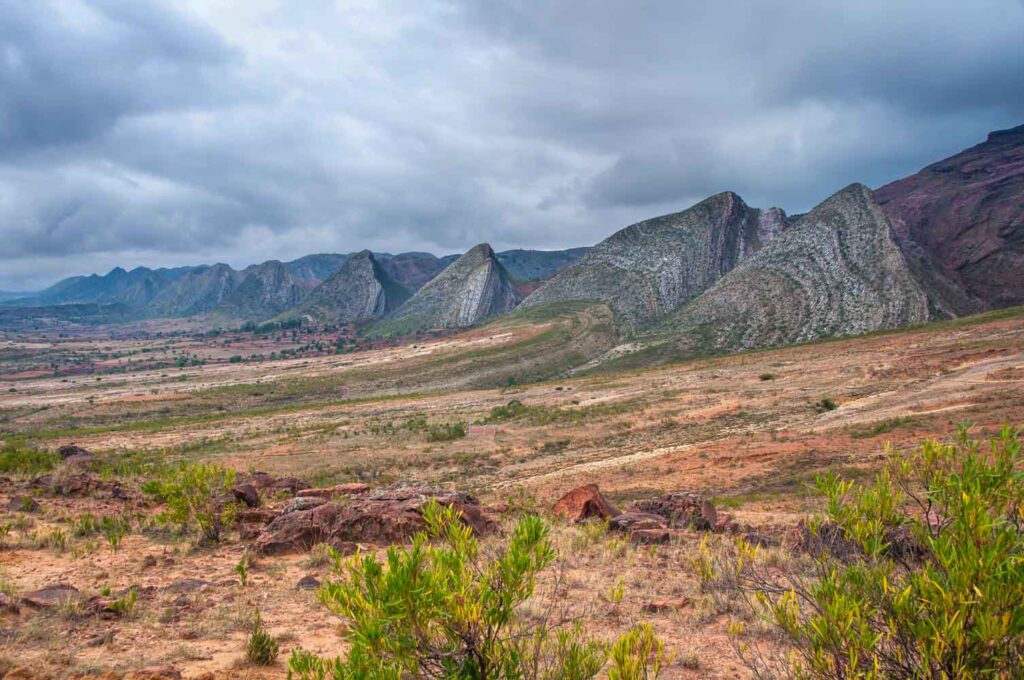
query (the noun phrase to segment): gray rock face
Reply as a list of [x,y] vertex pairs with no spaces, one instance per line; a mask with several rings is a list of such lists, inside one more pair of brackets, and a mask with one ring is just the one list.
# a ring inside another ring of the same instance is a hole
[[152,316],[185,316],[210,311],[216,307],[234,292],[244,278],[241,272],[236,271],[226,264],[221,263],[208,267],[198,268],[177,279],[172,286],[160,293],[149,305],[147,311]]
[[241,272],[242,280],[238,285],[214,310],[237,318],[264,319],[275,315],[295,305],[306,296],[312,286],[293,277],[284,264],[279,261],[269,261],[262,264],[250,266]]
[[318,321],[338,323],[371,321],[380,319],[395,309],[409,297],[409,292],[390,277],[378,263],[373,254],[367,249],[348,258],[341,268],[319,286],[299,305],[288,312],[288,316],[308,316]]
[[507,273],[497,260],[494,252],[488,244],[481,244],[474,247],[426,284],[386,322],[385,329],[391,332],[410,332],[427,329],[471,326],[492,316],[510,311],[519,301]]
[[595,246],[574,265],[564,270],[526,299],[524,306],[571,300],[593,300],[607,303],[628,327],[637,327],[676,308],[707,289],[745,258],[779,235],[786,227],[785,213],[777,207],[764,211],[748,207],[736,193],[726,192],[711,197],[684,211],[644,221],[625,228]]
[[656,332],[664,336],[674,336],[681,354],[689,355],[750,349],[813,340],[825,337],[853,334],[923,322],[929,319],[929,302],[895,242],[889,222],[864,185],[854,184],[833,195],[753,256],[746,259],[711,288],[661,322]]

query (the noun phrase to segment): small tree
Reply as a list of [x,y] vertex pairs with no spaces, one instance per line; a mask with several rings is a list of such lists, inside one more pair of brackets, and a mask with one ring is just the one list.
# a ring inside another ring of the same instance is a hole
[[830,533],[832,543],[813,557],[814,577],[772,575],[754,558],[754,549],[741,545],[737,571],[740,587],[756,594],[757,607],[780,630],[793,652],[783,665],[767,663],[755,650],[739,647],[760,674],[823,678],[1019,678],[1024,662],[1024,483],[1019,432],[1007,426],[988,445],[970,439],[964,426],[951,444],[929,441],[906,455],[894,455],[872,485],[861,488],[830,475],[817,481],[827,500],[827,518],[812,525],[811,532],[821,538]]
[[[547,622],[531,622],[520,615],[519,606],[533,595],[538,573],[556,558],[547,525],[536,516],[525,516],[517,522],[506,544],[493,555],[485,556],[471,529],[459,520],[459,510],[431,502],[423,512],[427,530],[416,535],[408,547],[391,546],[383,564],[373,555],[358,555],[346,560],[335,555],[334,570],[340,580],[328,581],[321,587],[320,600],[331,610],[349,621],[346,633],[350,648],[346,658],[325,659],[301,650],[294,651],[289,664],[289,676],[307,680],[371,678],[458,678],[485,680],[557,678],[584,680],[596,676],[608,658],[607,645],[586,638],[580,625],[558,628]],[[619,677],[630,680],[651,677],[626,673]],[[635,645],[621,652],[626,658],[639,647]]]
[[235,472],[217,465],[197,463],[181,463],[166,470],[156,479],[147,481],[143,486],[143,490],[166,503],[168,510],[160,516],[162,520],[178,525],[183,530],[196,529],[203,539],[215,542],[220,539],[224,526],[229,525],[234,516],[236,504],[228,498],[235,479]]

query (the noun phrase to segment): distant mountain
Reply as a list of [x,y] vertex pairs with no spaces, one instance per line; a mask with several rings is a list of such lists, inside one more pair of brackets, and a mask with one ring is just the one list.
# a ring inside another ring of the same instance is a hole
[[419,252],[409,252],[396,255],[392,255],[387,253],[375,254],[376,260],[394,281],[410,291],[416,291],[432,279],[459,256],[453,255],[439,258],[429,253]]
[[342,266],[349,256],[345,254],[310,254],[284,264],[288,272],[295,280],[318,284],[325,280]]
[[284,313],[289,317],[305,317],[318,322],[338,323],[371,321],[380,319],[397,308],[410,297],[410,292],[392,278],[369,250],[364,250],[348,258],[342,267],[316,288],[300,304]]
[[234,318],[263,320],[276,315],[302,301],[315,286],[314,282],[297,279],[291,275],[287,266],[279,261],[272,260],[258,265],[252,265],[239,273],[237,286],[223,298],[213,311]]
[[875,199],[888,216],[899,241],[939,311],[958,315],[991,308],[1024,304],[1024,130],[1023,126],[991,133],[985,142],[925,168],[914,175],[887,185],[874,192]]
[[757,252],[741,262],[706,291],[662,320],[655,329],[660,336],[669,336],[678,348],[677,355],[687,356],[750,349],[865,332],[923,322],[931,318],[927,294],[914,277],[894,238],[887,218],[864,185],[854,184],[833,195]]
[[224,262],[210,266],[196,267],[179,278],[170,286],[161,291],[145,308],[139,310],[140,314],[152,317],[168,317],[187,316],[211,311],[219,305],[235,291],[244,277]]
[[747,256],[757,251],[787,227],[784,211],[776,208],[761,210],[747,206],[736,193],[726,192],[711,197],[684,211],[647,220],[622,229],[590,249],[573,265],[563,270],[524,300],[524,307],[569,300],[591,300],[607,303],[627,327],[640,327],[657,317],[669,312],[706,290]]
[[515,307],[519,300],[509,276],[488,244],[479,244],[459,258],[426,284],[374,331],[380,334],[398,334],[430,329],[472,326],[490,317],[508,312]]
[[564,250],[547,251],[514,249],[497,253],[497,259],[513,279],[520,281],[541,281],[549,279],[567,267],[575,263],[589,251],[590,247],[580,247]]
[[21,306],[42,306],[77,303],[122,303],[132,306],[146,305],[177,280],[196,268],[187,267],[152,269],[141,267],[128,271],[120,267],[116,267],[105,275],[74,276],[63,280],[40,292],[20,297],[9,303]]

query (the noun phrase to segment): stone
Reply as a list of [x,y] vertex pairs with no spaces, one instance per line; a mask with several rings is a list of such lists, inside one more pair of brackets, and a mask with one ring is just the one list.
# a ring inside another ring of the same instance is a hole
[[632,511],[621,513],[609,520],[609,529],[613,531],[618,531],[628,533],[640,530],[664,530],[668,529],[668,521],[663,517],[655,514]]
[[297,498],[303,498],[308,497],[329,498],[340,495],[359,495],[368,492],[370,488],[369,484],[359,483],[344,483],[328,487],[303,489],[297,492]]
[[307,315],[320,321],[334,323],[363,322],[377,320],[394,311],[410,297],[410,292],[391,277],[368,249],[349,257],[345,263],[318,286],[293,312],[296,316]]
[[673,528],[687,528],[701,530],[712,530],[716,525],[718,516],[713,504],[702,495],[694,493],[670,493],[652,498],[634,502],[629,508],[633,511],[658,515],[668,520],[669,526]]
[[305,575],[296,584],[296,590],[315,590],[320,587],[321,583],[314,575]]
[[37,590],[22,594],[21,599],[22,603],[32,608],[43,609],[53,608],[71,603],[82,602],[84,597],[79,590],[70,584],[62,583],[56,583]]
[[259,495],[256,487],[248,483],[235,485],[231,490],[231,492],[235,499],[250,508],[255,508],[259,506],[260,502]]
[[90,452],[83,448],[72,443],[59,447],[58,453],[62,461],[77,456],[88,456],[91,458]]
[[295,496],[284,508],[281,512],[282,514],[313,509],[328,502],[326,498],[318,496]]
[[5,507],[8,511],[27,512],[35,512],[39,510],[39,504],[35,499],[27,495],[19,495],[11,498],[7,503]]
[[95,635],[85,642],[85,647],[97,647],[111,644],[115,635],[115,631],[109,631]]
[[674,535],[672,531],[667,529],[655,529],[635,529],[629,532],[629,538],[633,543],[648,545],[669,543]]
[[573,522],[580,522],[591,518],[608,519],[618,516],[620,512],[609,503],[600,492],[596,484],[588,484],[571,490],[559,499],[553,506],[553,512]]
[[252,545],[258,554],[283,554],[307,551],[318,543],[326,543],[343,554],[350,554],[356,550],[356,543],[370,543],[380,545],[404,542],[426,527],[421,512],[432,499],[440,504],[457,508],[461,513],[461,519],[478,533],[484,533],[495,529],[494,523],[481,512],[478,501],[470,495],[458,492],[401,484],[358,497],[346,502],[323,502],[312,509],[298,510],[281,514],[264,527]]

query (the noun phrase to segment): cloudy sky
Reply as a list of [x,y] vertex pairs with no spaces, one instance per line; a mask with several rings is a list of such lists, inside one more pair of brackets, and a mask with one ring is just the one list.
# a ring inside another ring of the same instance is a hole
[[661,2],[607,0],[0,0],[0,289],[32,290],[67,275],[108,269],[224,261],[236,266],[311,253],[359,250],[457,252],[485,239],[498,248],[557,248],[593,243],[628,223],[683,208],[718,190],[735,189],[752,205],[801,211],[853,180],[877,186],[983,139],[987,131],[1024,123],[1024,0],[668,0]]

